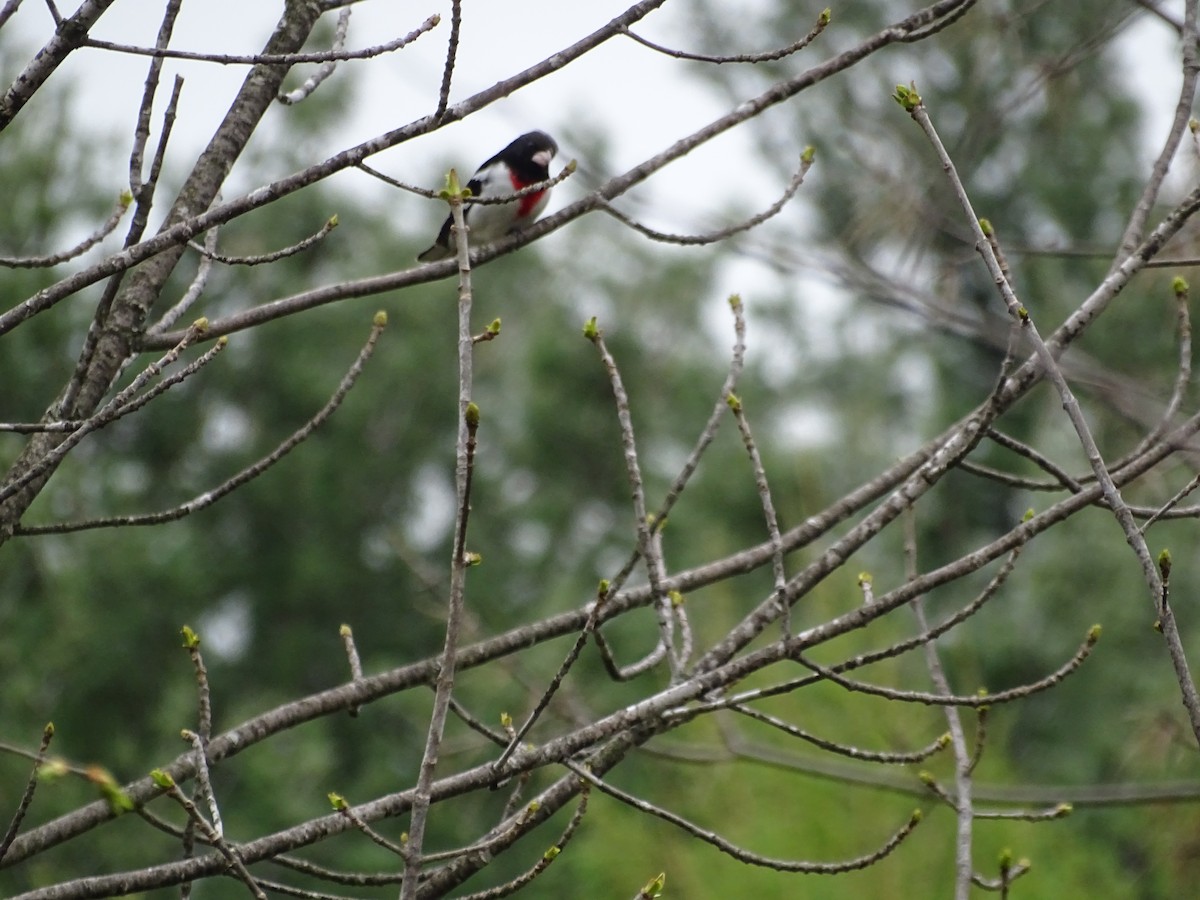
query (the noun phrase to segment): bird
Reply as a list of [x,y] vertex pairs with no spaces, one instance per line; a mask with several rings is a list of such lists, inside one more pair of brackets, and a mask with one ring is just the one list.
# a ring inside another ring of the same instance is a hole
[[[532,131],[522,135],[481,165],[467,185],[474,198],[494,199],[549,179],[549,165],[559,149],[551,136],[542,131]],[[468,201],[464,211],[471,247],[488,243],[520,229],[535,221],[547,205],[551,189],[547,188],[524,196],[509,203],[493,204],[473,204]],[[452,217],[447,217],[433,245],[418,255],[417,259],[422,262],[441,260],[452,256],[458,251],[452,230]]]

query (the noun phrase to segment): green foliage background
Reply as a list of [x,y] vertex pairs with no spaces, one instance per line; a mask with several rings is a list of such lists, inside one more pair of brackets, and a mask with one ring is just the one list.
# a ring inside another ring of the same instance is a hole
[[[805,142],[819,150],[802,205],[745,240],[711,250],[662,250],[632,238],[611,221],[585,221],[476,273],[476,323],[503,318],[501,338],[477,349],[476,388],[483,421],[470,545],[485,561],[470,577],[471,638],[581,604],[630,552],[633,525],[610,389],[581,323],[599,313],[628,388],[652,497],[660,497],[717,398],[733,333],[713,285],[731,255],[771,255],[780,276],[747,298],[751,355],[740,391],[758,433],[783,524],[797,524],[977,403],[991,387],[999,359],[997,301],[966,244],[937,162],[889,96],[892,83],[917,80],[981,211],[1012,244],[1115,245],[1144,173],[1140,115],[1105,36],[1121,29],[1130,4],[1011,4],[980,7],[933,42],[888,51],[756,122],[765,170],[780,179]],[[195,691],[177,630],[187,622],[205,639],[218,729],[348,677],[337,626],[351,624],[369,672],[431,655],[441,646],[456,400],[454,287],[444,282],[385,297],[346,302],[238,335],[210,369],[137,415],[88,440],[60,471],[26,518],[28,523],[167,508],[214,485],[273,447],[324,403],[366,337],[375,307],[387,309],[391,323],[363,378],[334,417],[285,462],[210,509],[171,525],[13,540],[0,556],[0,740],[31,746],[49,719],[57,725],[56,752],[131,780],[182,752],[178,729],[195,725]],[[762,854],[822,861],[868,853],[920,807],[928,820],[891,859],[836,879],[748,869],[666,825],[595,795],[581,834],[532,891],[539,896],[625,897],[663,870],[671,897],[947,896],[953,873],[953,816],[928,799],[727,757],[729,729],[800,764],[816,755],[749,722],[695,723],[619,769],[612,779]],[[1196,778],[1196,758],[1135,566],[1109,516],[1097,510],[1030,548],[1000,599],[946,641],[943,655],[958,690],[1005,687],[1040,677],[1068,656],[1094,621],[1106,627],[1098,657],[1054,691],[993,712],[981,783],[1029,785]],[[252,749],[215,773],[230,835],[257,835],[325,812],[328,790],[362,801],[410,782],[419,758],[430,698],[406,695],[371,705],[356,719],[321,720]],[[1195,806],[1083,809],[1055,823],[980,822],[975,863],[987,874],[1004,847],[1034,863],[1014,897],[1180,898],[1198,879]],[[320,284],[406,266],[420,242],[391,207],[329,186],[297,194],[224,231],[225,252],[258,253],[298,240],[336,211],[341,224],[323,246],[280,265],[218,273],[199,312],[214,315]],[[111,201],[108,180],[90,171],[66,116],[37,115],[12,125],[0,174],[0,246],[11,255],[57,245],[68,226],[101,218]],[[745,454],[728,423],[665,531],[667,560],[683,569],[766,538]],[[1149,397],[1164,397],[1175,369],[1168,273],[1144,276],[1082,348],[1107,371],[1135,379]],[[921,566],[933,567],[991,538],[1044,499],[956,473],[919,510]],[[821,688],[763,706],[833,740],[869,747],[921,747],[946,727],[937,710],[893,706]],[[34,319],[0,354],[5,420],[36,420],[68,373],[88,316],[83,302]],[[118,821],[0,880],[0,892],[170,857],[177,851],[134,821]],[[811,3],[777,2],[764,19],[739,18],[712,1],[698,4],[690,46],[766,48],[807,29],[820,10]],[[1037,320],[1054,324],[1103,277],[1104,261],[1013,255],[1015,278]],[[525,652],[502,671],[464,674],[462,700],[488,722],[521,710],[557,665],[565,644]],[[798,627],[858,604],[855,573],[869,569],[882,586],[904,579],[899,539],[885,536],[797,607]],[[715,637],[771,589],[762,571],[688,597],[700,636]],[[1083,469],[1053,396],[1043,390],[1004,419],[1005,429]],[[615,709],[643,688],[608,684],[596,659],[587,655],[542,730],[549,735],[572,702]],[[434,847],[466,841],[497,819],[501,795],[432,816]],[[842,9],[817,47],[843,47],[897,14],[894,1]],[[696,71],[733,100],[809,62],[793,58],[764,67]],[[1139,432],[1100,390],[1084,397],[1104,448],[1119,453]],[[397,867],[366,841],[343,837],[309,856],[346,870]],[[917,293],[943,291],[973,326],[965,339],[929,308],[901,309],[897,271]],[[247,166],[305,162],[302,135],[262,134]],[[43,784],[31,815],[36,824],[91,798],[84,784]],[[1156,526],[1153,544],[1174,547],[1180,583],[1195,583],[1189,525]],[[5,309],[62,273],[14,270],[0,281]],[[0,753],[0,814],[16,805],[27,764]],[[445,758],[484,761],[490,752],[473,733],[452,722]],[[288,126],[315,129],[340,101],[335,79]],[[846,287],[816,323],[805,293],[815,272]],[[557,832],[546,828],[488,877],[499,880],[532,863]],[[889,662],[869,674],[884,684],[925,685],[917,659]],[[886,634],[845,638],[824,659],[878,646],[913,627],[899,614]],[[630,658],[650,642],[650,615],[613,630]],[[1169,470],[1144,502],[1167,497],[1188,473]],[[978,461],[1027,471],[999,449],[982,446]],[[685,747],[717,755],[719,762],[681,763],[670,754]],[[935,609],[966,600],[963,585],[929,599]],[[7,466],[23,441],[0,433],[0,457]],[[201,884],[194,896],[222,897],[229,884]],[[177,275],[177,292],[194,271],[194,258]]]

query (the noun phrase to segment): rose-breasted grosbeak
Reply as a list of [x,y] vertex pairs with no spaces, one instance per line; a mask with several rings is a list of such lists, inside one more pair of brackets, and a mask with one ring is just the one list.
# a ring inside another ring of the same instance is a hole
[[[533,131],[519,137],[481,166],[467,185],[473,197],[488,199],[501,197],[550,178],[548,167],[558,149],[554,140],[545,132]],[[549,189],[544,189],[503,204],[473,204],[468,201],[464,211],[471,247],[494,241],[535,221],[548,203]],[[452,230],[452,217],[447,217],[434,244],[417,257],[421,262],[445,259],[455,254],[457,250]]]

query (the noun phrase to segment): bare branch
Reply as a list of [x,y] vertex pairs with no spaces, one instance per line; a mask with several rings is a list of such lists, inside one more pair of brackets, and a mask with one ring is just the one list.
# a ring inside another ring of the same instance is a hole
[[798,652],[792,654],[792,658],[807,668],[847,690],[886,698],[892,700],[936,706],[958,706],[975,708],[1014,701],[1051,688],[1076,671],[1090,655],[1099,639],[1100,631],[1099,626],[1093,626],[1073,657],[1049,675],[1028,684],[993,693],[984,691],[974,695],[960,695],[891,689],[845,678],[839,675],[831,668],[819,665]]
[[781,198],[764,211],[738,223],[707,233],[696,235],[680,235],[664,233],[648,228],[622,213],[610,204],[604,201],[601,209],[639,233],[655,241],[686,246],[704,245],[717,242],[754,228],[778,214],[798,190],[813,161],[815,150],[809,146],[801,157],[801,164]]
[[[975,763],[968,747],[958,708],[948,705],[943,709],[947,723],[950,742],[953,751],[956,795],[955,886],[955,900],[968,900],[973,869],[972,851],[973,847],[974,805],[972,772]],[[953,693],[941,662],[934,639],[923,644],[926,666],[935,691],[939,696],[948,697]],[[912,582],[918,575],[917,557],[916,518],[915,510],[910,508],[905,517],[905,566],[907,579]],[[925,612],[923,595],[916,595],[910,603],[918,626],[922,632],[929,632],[929,626]]]
[[[149,197],[143,197],[143,157],[150,133],[150,121],[153,104],[162,71],[162,58],[158,57],[151,60],[145,81],[142,99],[139,110],[130,157],[129,170],[130,191],[140,204],[149,204]],[[168,47],[182,0],[167,0],[155,45],[158,50],[164,50]],[[152,193],[154,180],[152,176],[150,189]],[[165,136],[160,142],[160,147],[165,144]],[[164,132],[170,129],[164,123]],[[178,89],[179,79],[175,81]]]
[[635,439],[627,394],[615,360],[609,351],[594,317],[584,326],[584,335],[596,346],[609,379],[614,396],[621,435],[624,459],[632,498],[638,549],[645,562],[651,590],[657,597],[655,605],[659,628],[659,644],[666,650],[673,680],[680,676],[682,663],[675,654],[675,619],[672,613],[671,602],[662,586],[665,575],[665,568],[661,553],[661,545],[655,540],[656,528],[652,534],[652,523],[648,515],[640,463]]
[[817,21],[806,36],[788,46],[771,51],[760,53],[723,56],[691,53],[669,48],[645,39],[626,28],[622,29],[622,33],[633,40],[651,49],[674,58],[718,64],[733,63],[762,63],[780,60],[805,48],[826,29],[831,19],[830,9],[826,9],[818,17]]
[[0,27],[3,27],[17,10],[23,0],[8,0],[0,10]]
[[188,329],[183,339],[163,357],[147,366],[134,380],[96,413],[83,422],[43,458],[0,486],[0,502],[6,499],[53,467],[88,434],[136,410],[167,389],[194,372],[194,368],[186,369],[174,376],[165,379],[141,397],[136,396],[148,382],[176,360],[203,330],[203,319]]
[[608,594],[608,584],[602,583],[584,626],[560,667],[522,725],[513,734],[502,753],[495,763],[497,770],[502,769],[514,750],[524,738],[546,708],[585,646],[588,638],[595,630],[602,605]]
[[1073,491],[1078,491],[1081,487],[1081,482],[1070,475],[1034,448],[994,428],[989,428],[986,436],[995,443],[1027,459],[1051,475],[1057,481],[1060,488],[1066,488]]
[[178,301],[162,314],[158,321],[147,330],[147,334],[156,335],[171,327],[197,300],[206,288],[213,264],[213,257],[216,247],[220,228],[218,227],[209,231],[205,236],[204,253],[201,258],[194,278]]
[[744,411],[742,401],[735,395],[729,394],[727,400],[736,422],[752,466],[756,486],[762,507],[770,541],[773,549],[772,564],[776,601],[779,605],[785,637],[790,633],[790,608],[784,598],[786,583],[782,537],[763,463]]
[[[1022,545],[1018,545],[1009,554],[1004,563],[981,592],[968,604],[936,625],[913,637],[890,645],[883,649],[862,654],[831,667],[833,672],[844,673],[882,660],[896,657],[933,640],[974,615],[981,607],[995,596],[1013,570]],[[809,675],[762,688],[758,688],[693,705],[685,710],[674,711],[671,717],[682,717],[689,720],[700,714],[774,696],[790,693],[820,681],[821,675]],[[887,607],[893,605],[895,591],[875,600],[875,604]],[[909,578],[909,584],[922,580]]]
[[[75,14],[68,19],[56,23],[55,34],[18,76],[0,100],[0,131],[8,126],[29,100],[54,72],[70,53],[86,43],[88,31],[112,4],[115,0],[84,0]],[[15,12],[16,4],[11,2],[4,8],[5,18]]]
[[87,237],[70,249],[51,255],[27,257],[0,257],[0,266],[12,268],[31,268],[52,267],[80,256],[97,244],[114,231],[130,205],[133,197],[124,191],[120,196],[109,218]]
[[401,49],[440,24],[440,16],[432,15],[410,33],[388,42],[356,51],[331,50],[327,51],[287,53],[270,53],[243,55],[217,54],[132,46],[88,38],[82,42],[85,47],[134,55],[208,62],[224,65],[283,65],[288,66],[305,63],[320,63],[369,59]]
[[434,703],[410,809],[409,838],[404,850],[404,874],[400,895],[401,900],[416,900],[423,862],[422,852],[435,772],[454,684],[456,660],[465,605],[467,568],[473,564],[466,549],[479,410],[472,400],[474,343],[471,331],[472,290],[469,239],[463,201],[467,192],[462,190],[455,171],[451,170],[448,180],[449,201],[456,243],[459,272],[458,297],[458,426],[455,452],[456,518],[450,570],[450,587],[443,649],[436,678]]
[[834,742],[814,735],[783,720],[741,704],[730,704],[728,708],[740,714],[764,723],[791,736],[796,737],[827,751],[853,759],[863,760],[885,764],[910,764],[923,761],[946,748],[950,742],[947,735],[942,735],[924,748],[910,752],[892,752],[870,751]]
[[434,120],[441,120],[444,116],[447,109],[453,74],[457,57],[462,18],[461,0],[451,0],[451,27],[447,47],[447,52],[439,94],[437,106],[434,115]]
[[246,868],[237,848],[224,840],[215,827],[206,820],[192,801],[184,795],[178,786],[166,775],[160,772],[159,776],[166,781],[166,793],[182,807],[204,834],[209,843],[216,847],[238,879],[243,882],[257,900],[268,900],[267,896],[254,878]]
[[914,31],[902,39],[906,43],[914,43],[924,40],[957,23],[976,4],[977,0],[969,0],[937,21],[931,23],[927,26]]
[[200,253],[205,258],[227,265],[253,266],[271,263],[306,250],[323,240],[340,222],[336,214],[328,219],[318,231],[294,244],[271,253],[249,256],[229,256],[218,254],[192,241],[188,241],[188,246]]
[[[364,674],[361,662],[351,627],[344,623],[338,630],[348,659],[352,681],[362,680]],[[357,706],[352,706],[349,710],[350,717],[357,717],[359,709]]]
[[[307,79],[300,87],[289,92],[279,92],[277,100],[286,105],[293,105],[304,100],[309,96],[327,79],[333,74],[337,66],[337,59],[330,59],[323,62],[316,72]],[[332,45],[331,52],[336,53],[344,52],[350,16],[352,11],[350,7],[345,7],[339,13]]]
[[219,809],[211,784],[205,752],[205,743],[201,736],[184,728],[182,735],[185,740],[191,742],[195,753],[196,763],[196,792],[208,805],[211,822],[212,834],[218,839],[224,838],[224,831]]
[[9,848],[15,840],[25,816],[30,808],[38,783],[39,771],[55,732],[53,724],[47,724],[43,731],[40,744],[33,761],[33,766],[20,800],[7,829],[3,837],[0,841],[0,861],[3,860]]
[[[1176,323],[1178,338],[1178,359],[1176,376],[1171,396],[1158,423],[1138,444],[1126,457],[1136,457],[1142,450],[1160,440],[1169,428],[1181,407],[1185,393],[1191,380],[1192,366],[1192,348],[1189,303],[1189,287],[1185,280],[1177,277],[1173,282],[1173,291],[1176,304]],[[1122,461],[1117,461],[1113,467],[1119,467]]]
[[[386,316],[379,312],[375,318],[371,333],[358,356],[326,404],[310,419],[269,454],[218,486],[177,507],[157,513],[86,520],[78,522],[31,526],[18,525],[14,533],[20,535],[36,535],[62,533],[97,528],[152,525],[176,520],[207,507],[267,470],[300,444],[336,410],[356,381],[374,350],[379,337],[387,322]],[[223,348],[224,344],[218,344],[210,353]]]
[[908,837],[921,820],[921,812],[916,810],[907,823],[896,832],[877,850],[856,858],[836,863],[817,863],[804,861],[772,858],[753,853],[735,845],[715,832],[697,825],[678,815],[617,788],[595,776],[585,767],[566,762],[566,766],[602,792],[640,811],[654,816],[675,825],[691,835],[713,846],[741,862],[785,872],[802,872],[808,874],[835,874],[865,868],[886,857]]
[[366,836],[374,843],[390,853],[402,858],[406,855],[407,851],[403,846],[387,839],[365,822],[354,812],[352,807],[340,795],[332,794],[331,799],[336,810],[353,824],[355,828]]
[[[712,411],[693,448],[653,518],[654,530],[661,529],[672,509],[698,467],[702,457],[714,439],[727,411],[726,398],[734,392],[744,367],[746,327],[743,304],[740,295],[730,295],[728,302],[734,317],[735,342],[728,372]],[[632,675],[629,669],[620,670],[598,631],[597,643],[610,676],[617,680],[624,680]],[[609,589],[614,593],[620,590],[640,559],[640,552],[636,546],[622,569],[610,582]]]
[[496,900],[510,895],[530,883],[537,877],[552,863],[556,860],[574,835],[586,812],[590,793],[590,785],[585,785],[580,791],[578,804],[572,816],[554,844],[544,852],[533,867],[510,881],[489,889],[462,896],[461,900]]
[[1132,213],[1121,241],[1119,253],[1115,261],[1119,261],[1133,252],[1142,238],[1146,222],[1157,199],[1168,170],[1189,123],[1197,89],[1197,78],[1200,73],[1200,60],[1198,56],[1198,0],[1186,0],[1182,37],[1182,82],[1172,122],[1162,148],[1139,200]]

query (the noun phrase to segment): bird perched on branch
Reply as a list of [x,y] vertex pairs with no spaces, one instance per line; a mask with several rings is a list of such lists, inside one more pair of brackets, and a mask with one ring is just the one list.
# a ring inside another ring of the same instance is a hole
[[[549,164],[557,152],[557,143],[543,131],[532,131],[519,137],[481,166],[467,185],[475,199],[492,199],[504,196],[549,179]],[[549,187],[523,196],[509,203],[491,204],[476,204],[468,201],[464,211],[471,246],[478,246],[498,239],[535,221],[548,203]],[[445,259],[455,254],[457,249],[452,230],[452,217],[447,217],[434,244],[417,257],[423,262]]]

